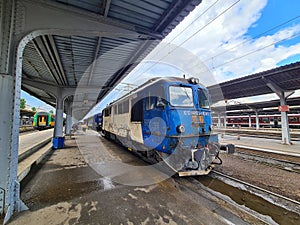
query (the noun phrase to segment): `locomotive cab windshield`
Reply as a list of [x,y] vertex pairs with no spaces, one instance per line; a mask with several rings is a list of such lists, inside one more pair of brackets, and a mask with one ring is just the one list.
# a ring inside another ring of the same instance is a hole
[[210,99],[208,92],[206,90],[202,89],[199,88],[198,91],[198,95],[199,107],[205,109],[210,109],[211,102]]
[[193,99],[193,92],[191,87],[185,86],[170,86],[169,89],[169,94],[170,102],[171,106],[178,107],[192,107],[194,106]]

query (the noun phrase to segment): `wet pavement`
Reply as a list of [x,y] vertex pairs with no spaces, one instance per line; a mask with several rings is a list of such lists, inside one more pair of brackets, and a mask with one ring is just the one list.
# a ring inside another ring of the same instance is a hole
[[232,218],[240,224],[247,224],[223,210],[223,216],[215,212],[214,208],[220,211],[221,206],[215,206],[207,200],[200,200],[181,190],[173,180],[140,159],[125,149],[101,137],[95,132],[88,130],[86,134],[80,132],[71,138],[66,138],[65,144],[66,148],[49,152],[44,163],[21,184],[22,188],[21,197],[30,210],[20,213],[9,224],[131,224],[230,224]]

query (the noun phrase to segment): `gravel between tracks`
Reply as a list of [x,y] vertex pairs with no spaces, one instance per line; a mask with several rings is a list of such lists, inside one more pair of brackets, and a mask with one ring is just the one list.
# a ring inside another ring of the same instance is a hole
[[295,200],[300,201],[300,188],[299,190],[300,182],[300,174],[269,166],[258,162],[250,161],[243,160],[233,155],[228,155],[223,153],[221,156],[223,163],[222,165],[216,167],[215,170],[226,174],[249,183],[253,184],[271,191],[282,195]]

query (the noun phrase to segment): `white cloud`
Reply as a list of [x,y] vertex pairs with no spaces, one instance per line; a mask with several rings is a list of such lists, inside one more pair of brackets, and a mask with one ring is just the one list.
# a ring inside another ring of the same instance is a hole
[[[284,28],[273,34],[266,34],[255,39],[251,38],[247,33],[250,28],[255,28],[268,2],[267,0],[251,0],[253,1],[242,0],[225,13],[214,20],[219,15],[236,2],[236,0],[219,1],[213,6],[214,0],[206,0],[201,3],[188,17],[184,19],[160,45],[145,60],[161,61],[168,62],[173,68],[177,68],[180,77],[183,71],[188,71],[191,76],[196,75],[200,77],[205,85],[210,85],[233,79],[277,67],[279,62],[294,55],[300,54],[300,43],[289,46],[280,43],[272,44],[296,34],[300,32],[300,25],[296,25]],[[150,68],[149,65],[142,64],[136,67],[134,70],[124,81],[128,80],[134,83],[140,84],[152,77],[165,75],[176,76],[176,70],[171,70],[169,75],[163,66],[156,65]],[[182,47],[190,52],[191,59],[197,57],[196,64],[194,60],[188,60],[186,52],[182,48]],[[266,97],[257,97],[245,100],[248,102],[254,100],[266,99]],[[182,43],[197,31],[199,32],[183,44]],[[275,94],[266,96],[269,99],[277,98]],[[300,96],[299,90],[294,96]],[[269,30],[272,27],[266,27],[265,30]],[[182,46],[174,51],[175,47]],[[195,22],[192,21],[199,17]],[[210,10],[206,10],[211,6]],[[194,65],[190,65],[193,61]],[[171,42],[171,44],[165,44]]]
[[[185,40],[198,30],[202,30],[182,46],[199,57],[211,71],[217,83],[276,67],[279,62],[289,57],[300,53],[300,44],[296,44],[291,46],[285,46],[275,43],[288,38],[300,32],[300,26],[298,25],[285,28],[272,35],[267,35],[254,39],[247,35],[248,29],[255,26],[262,13],[263,8],[267,5],[267,0],[241,1],[232,8],[211,23],[205,27],[205,25],[211,21],[236,1],[220,1],[193,23],[191,22],[204,12],[215,1],[204,1],[164,40],[165,42],[172,41],[173,44],[179,45]],[[168,49],[164,47],[154,58],[159,59],[172,49]],[[180,36],[173,40],[179,33]],[[265,27],[266,31],[271,27]],[[183,30],[188,26],[188,30]]]

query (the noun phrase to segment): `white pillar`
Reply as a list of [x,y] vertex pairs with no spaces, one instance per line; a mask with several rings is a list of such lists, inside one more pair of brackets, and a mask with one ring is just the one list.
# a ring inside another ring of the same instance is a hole
[[60,89],[58,89],[58,92],[56,96],[57,97],[56,102],[56,107],[55,122],[54,133],[54,137],[63,137],[63,105],[62,90]]
[[[282,134],[282,143],[285,144],[291,144],[290,133],[288,121],[288,117],[287,112],[281,112],[281,118]],[[280,97],[280,101],[281,105],[282,106],[286,105],[286,99],[284,97]],[[284,95],[285,94],[281,95],[284,96]]]
[[227,118],[225,113],[224,115],[224,126],[225,130],[227,126]]
[[221,125],[221,117],[219,113],[218,115],[218,126],[220,129]]
[[[275,83],[273,81],[266,79],[268,78],[263,77],[262,79],[264,80],[269,88],[274,91],[280,99],[280,105],[283,106],[287,105],[286,99],[294,93],[294,91],[289,91],[285,90],[280,87]],[[281,112],[282,139],[282,143],[285,144],[291,144],[290,134],[288,120],[287,112]]]
[[67,103],[67,113],[66,120],[65,133],[66,135],[70,135],[70,134],[72,127],[72,103]]
[[259,116],[258,111],[255,111],[256,125],[256,130],[259,130]]
[[252,126],[251,119],[251,114],[249,114],[249,128],[253,127]]

